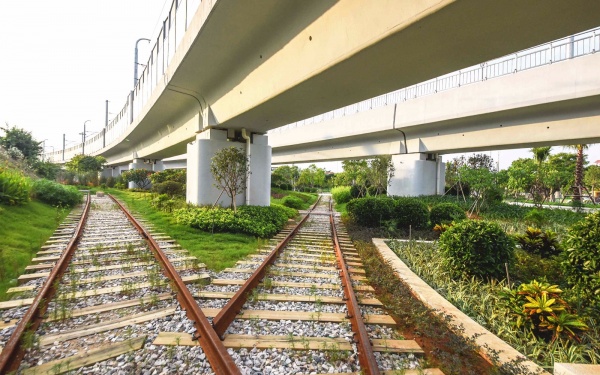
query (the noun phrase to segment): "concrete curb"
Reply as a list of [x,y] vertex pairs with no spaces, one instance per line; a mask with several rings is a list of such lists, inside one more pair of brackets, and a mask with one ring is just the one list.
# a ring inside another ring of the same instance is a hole
[[[476,322],[450,303],[408,268],[387,245],[384,239],[373,238],[373,243],[377,248],[383,259],[391,265],[399,279],[405,283],[411,290],[412,294],[425,304],[429,308],[449,318],[448,323],[450,329],[457,334],[469,340],[474,338],[474,342],[482,356],[491,363],[498,366],[507,365],[514,368],[516,366],[528,374],[534,374],[551,375],[547,371],[528,359],[522,354]],[[497,361],[492,362],[492,358],[497,358]]]

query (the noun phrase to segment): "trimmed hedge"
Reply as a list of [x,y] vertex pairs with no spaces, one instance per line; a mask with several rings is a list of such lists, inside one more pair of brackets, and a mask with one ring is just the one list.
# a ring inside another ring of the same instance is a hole
[[358,224],[367,227],[379,227],[382,222],[390,220],[394,211],[395,205],[394,199],[387,197],[366,197],[364,198],[357,198],[350,200],[347,204],[346,209],[351,219]]
[[282,199],[282,204],[287,207],[295,209],[302,209],[303,206],[305,202],[301,199],[295,196],[289,195]]
[[466,215],[464,210],[456,204],[452,203],[440,203],[435,205],[431,208],[430,215],[430,220],[432,226],[451,223],[453,221],[458,221],[466,219]]
[[190,207],[179,209],[174,212],[174,216],[178,223],[189,225],[194,228],[209,232],[219,232],[244,233],[263,238],[271,237],[281,230],[290,218],[297,215],[297,211],[280,205],[273,205],[271,206],[242,206],[237,209],[237,212],[227,208],[195,207]]
[[392,219],[396,221],[397,228],[409,228],[409,225],[416,229],[422,229],[427,227],[429,219],[429,212],[426,205],[417,198],[403,197],[395,197],[392,215]]
[[505,264],[513,261],[515,245],[513,241],[497,224],[479,220],[466,220],[458,223],[448,229],[440,236],[439,245],[444,264],[447,270],[453,277],[474,276],[484,279],[490,278],[501,279],[505,276]]
[[32,192],[34,197],[38,200],[54,206],[73,206],[81,202],[82,197],[82,193],[77,190],[74,186],[68,186],[60,184],[56,182],[44,179],[34,181]]

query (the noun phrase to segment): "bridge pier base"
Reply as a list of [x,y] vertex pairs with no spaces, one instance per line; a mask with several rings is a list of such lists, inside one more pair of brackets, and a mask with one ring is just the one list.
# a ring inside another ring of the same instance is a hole
[[[132,163],[129,164],[129,170],[136,169],[140,169],[151,170],[151,166],[148,164],[144,163],[144,160],[140,158],[134,158],[132,162]],[[129,182],[128,183],[128,188],[130,189],[134,188],[138,188],[137,184],[131,181]]]
[[165,170],[164,165],[162,160],[155,160],[152,165],[152,171],[156,172],[160,172]]
[[216,203],[225,207],[230,206],[231,200],[226,193],[215,187],[216,182],[210,172],[211,158],[220,150],[233,146],[240,147],[249,157],[250,172],[247,183],[248,188],[236,197],[236,205],[251,205],[266,206],[270,205],[271,149],[267,141],[267,136],[252,133],[250,143],[242,143],[238,137],[234,140],[228,138],[228,130],[210,129],[198,134],[195,141],[188,144],[187,149],[187,169],[186,200],[190,203],[200,205],[212,205]]
[[435,154],[417,153],[415,154],[406,154],[392,155],[392,162],[395,169],[394,175],[390,180],[388,186],[388,195],[395,196],[441,195],[444,193],[445,181],[445,165],[442,161],[442,157]]

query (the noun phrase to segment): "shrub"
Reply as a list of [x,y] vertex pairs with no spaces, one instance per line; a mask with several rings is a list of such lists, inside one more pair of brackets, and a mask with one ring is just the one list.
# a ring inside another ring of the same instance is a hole
[[33,195],[38,200],[54,206],[73,206],[81,202],[82,194],[73,186],[62,185],[53,181],[43,179],[34,181],[33,186]]
[[280,205],[264,206],[240,206],[236,212],[231,209],[203,207],[189,207],[180,209],[175,211],[174,215],[178,223],[190,225],[192,227],[209,232],[219,232],[244,233],[264,238],[272,236],[282,229],[287,222],[289,218],[296,215],[297,211]]
[[536,254],[543,258],[548,258],[559,254],[562,251],[558,242],[556,233],[549,230],[545,231],[536,228],[528,227],[524,235],[515,235],[515,239],[520,245],[522,249],[532,254]]
[[426,205],[417,198],[399,197],[393,199],[393,210],[392,217],[396,222],[398,228],[409,228],[409,225],[416,229],[426,228],[429,220],[429,213]]
[[351,219],[359,225],[370,227],[379,227],[382,221],[391,220],[394,207],[394,200],[389,197],[366,197],[364,198],[358,198],[350,200],[347,204],[346,209]]
[[501,279],[505,271],[505,263],[512,262],[514,251],[514,244],[512,240],[497,224],[484,221],[472,220],[464,220],[451,227],[440,236],[439,244],[444,265],[454,277],[467,276],[474,276],[482,278],[492,278]]
[[170,196],[168,197],[179,196],[185,196],[185,186],[179,182],[175,181],[164,181],[166,182],[154,183],[151,189],[152,191],[162,195],[163,194]]
[[435,205],[431,208],[430,215],[430,220],[432,225],[448,224],[454,221],[458,221],[466,219],[466,215],[464,210],[456,204],[452,203],[441,203]]
[[135,183],[136,187],[142,189],[148,188],[151,183],[150,177],[153,172],[149,170],[143,169],[131,169],[133,170],[124,171],[121,175],[123,179],[127,182],[131,182]]
[[172,181],[177,182],[183,185],[187,184],[186,183],[186,169],[166,169],[166,170],[154,173],[150,177],[152,184],[165,183],[163,182]]
[[303,200],[299,198],[294,196],[288,195],[282,199],[282,204],[287,207],[295,209],[300,209],[302,208],[304,204]]
[[565,300],[561,299],[562,290],[558,286],[534,280],[529,283],[520,285],[517,289],[504,288],[501,294],[501,300],[516,319],[512,320],[514,327],[521,329],[529,329],[537,336],[549,341],[554,341],[560,336],[565,336],[570,339],[576,339],[580,331],[588,330],[587,326],[572,310]]
[[540,228],[548,222],[547,217],[544,211],[542,210],[537,209],[533,209],[526,213],[524,217],[524,221],[529,225],[534,226],[538,228]]
[[349,202],[352,198],[351,193],[351,187],[349,186],[338,186],[340,187],[335,187],[331,189],[331,193],[333,198],[337,204],[341,204]]
[[31,188],[31,183],[30,179],[24,176],[20,172],[8,169],[4,169],[0,167],[0,203],[10,205],[20,205],[29,201],[29,199]]
[[573,288],[573,292],[578,296],[584,306],[589,305],[598,307],[600,304],[600,211],[589,215],[582,221],[572,226],[568,231],[565,243],[564,259],[561,263],[561,267],[566,280]]

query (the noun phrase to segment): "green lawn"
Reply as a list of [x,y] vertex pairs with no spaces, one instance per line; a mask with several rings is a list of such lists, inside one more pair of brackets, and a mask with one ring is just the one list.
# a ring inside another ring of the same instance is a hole
[[256,253],[257,249],[261,242],[252,236],[240,234],[218,233],[212,234],[195,229],[185,225],[177,224],[171,214],[154,209],[146,198],[151,194],[147,193],[132,192],[113,189],[106,190],[123,202],[131,210],[150,222],[154,224],[155,230],[169,235],[210,269],[217,271],[233,266],[239,260],[250,254]]
[[6,291],[9,287],[15,286],[17,277],[23,274],[24,270],[36,253],[52,234],[71,210],[59,210],[54,207],[36,201],[32,201],[22,206],[8,206],[0,205],[0,254],[0,301],[8,299]]

